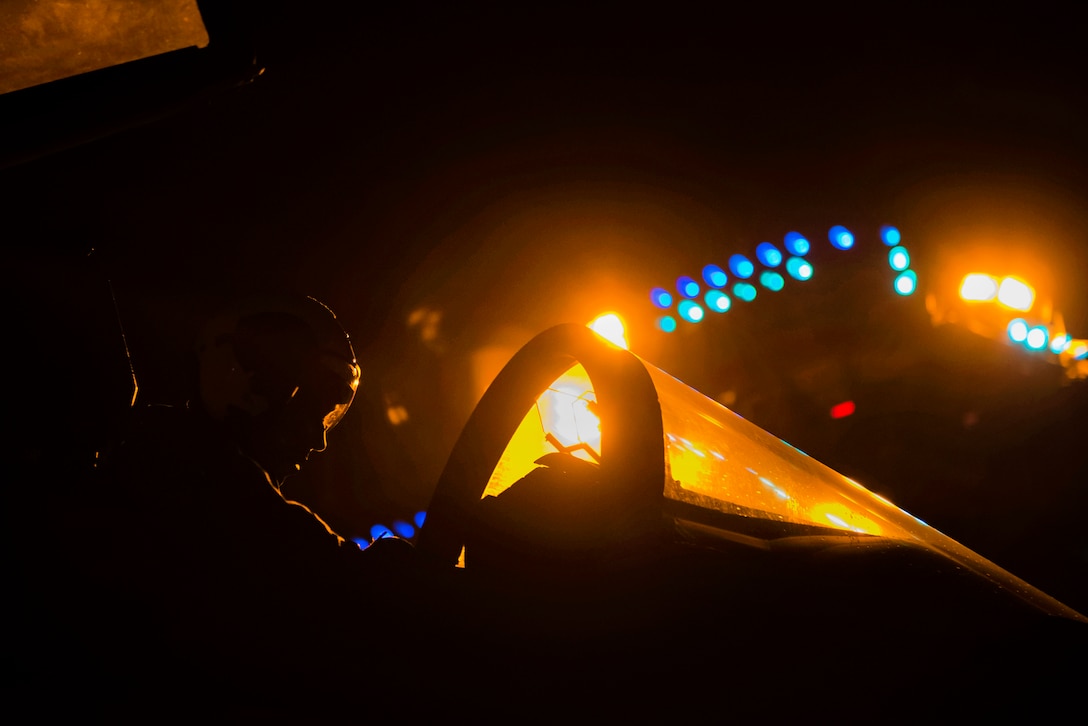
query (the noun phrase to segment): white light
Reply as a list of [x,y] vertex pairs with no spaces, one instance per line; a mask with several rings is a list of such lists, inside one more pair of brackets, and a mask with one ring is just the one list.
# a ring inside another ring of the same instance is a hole
[[1033,305],[1035,294],[1034,289],[1024,281],[1011,277],[1005,277],[1000,283],[997,294],[998,301],[1007,307],[1021,311],[1029,311]]
[[1045,348],[1047,344],[1048,335],[1046,329],[1038,326],[1030,329],[1027,333],[1025,344],[1031,349],[1036,350],[1041,350]]
[[628,349],[624,323],[620,317],[613,313],[607,313],[599,316],[587,325],[589,328],[609,341],[621,348]]
[[977,302],[991,301],[997,296],[998,288],[997,282],[992,276],[981,273],[973,273],[965,276],[961,284],[959,293],[961,298],[966,301]]

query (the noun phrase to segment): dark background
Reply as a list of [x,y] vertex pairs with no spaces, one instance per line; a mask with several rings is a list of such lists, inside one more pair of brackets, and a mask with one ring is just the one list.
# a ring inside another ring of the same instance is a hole
[[[4,165],[0,178],[12,324],[7,349],[24,378],[11,383],[23,433],[13,447],[30,463],[85,458],[103,447],[131,399],[126,341],[143,402],[180,402],[186,396],[188,343],[201,317],[233,291],[274,287],[297,289],[327,301],[351,333],[364,370],[359,397],[323,455],[285,487],[350,537],[423,509],[458,432],[487,381],[519,346],[545,327],[613,309],[627,317],[634,351],[713,398],[728,393],[734,409],[1083,612],[1088,608],[1083,383],[1068,384],[1055,366],[954,327],[933,328],[923,298],[956,254],[1022,263],[1062,310],[1071,333],[1088,335],[1086,165],[1084,61],[1071,5],[975,9],[774,4],[707,9],[681,4],[518,7],[403,4],[378,9],[354,3],[203,3],[210,48],[9,94],[1,99]],[[669,337],[654,330],[647,290],[794,229],[813,239],[814,281]],[[900,227],[923,287],[912,299],[891,295],[876,230],[886,222]],[[824,241],[828,226],[840,223],[856,231],[859,248],[837,256]],[[826,410],[847,397],[859,402],[856,416],[832,422]],[[406,423],[391,425],[389,409],[408,413]]]

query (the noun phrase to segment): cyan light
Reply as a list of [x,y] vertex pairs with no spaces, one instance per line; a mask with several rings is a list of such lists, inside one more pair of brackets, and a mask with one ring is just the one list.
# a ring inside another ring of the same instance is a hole
[[727,284],[728,278],[723,269],[717,265],[709,264],[703,268],[703,278],[707,285],[716,288],[722,288]]
[[760,276],[760,283],[766,288],[772,291],[779,291],[783,289],[784,285],[784,279],[779,273],[765,269]]
[[1038,351],[1046,348],[1048,343],[1049,334],[1046,328],[1042,326],[1034,326],[1027,331],[1026,338],[1024,342],[1027,348]]
[[1073,338],[1068,334],[1061,334],[1053,338],[1050,343],[1050,351],[1056,354],[1060,354],[1069,349]]
[[880,233],[881,239],[886,246],[893,247],[898,246],[901,240],[901,236],[900,232],[895,226],[885,225],[880,228]]
[[757,290],[753,285],[743,282],[739,282],[733,285],[733,293],[735,297],[746,302],[751,302],[756,298]]
[[671,306],[673,299],[672,294],[663,288],[658,287],[651,290],[651,300],[654,305],[662,309],[666,309]]
[[852,248],[854,244],[854,236],[844,227],[840,225],[834,225],[829,231],[828,237],[832,245],[841,250],[846,250]]
[[791,231],[784,236],[784,246],[789,253],[796,256],[802,257],[810,251],[811,247],[810,243],[804,236],[797,232]]
[[756,251],[757,258],[765,266],[774,268],[780,265],[783,260],[783,255],[774,245],[768,242],[762,242],[757,246]]
[[893,270],[900,271],[906,270],[910,265],[910,256],[905,247],[897,246],[891,249],[888,256],[889,264]]
[[1020,317],[1011,321],[1007,327],[1007,333],[1011,341],[1018,343],[1023,343],[1027,340],[1028,326],[1025,320]]
[[731,300],[726,294],[719,290],[712,290],[707,292],[704,298],[708,309],[715,312],[727,312],[731,307]]
[[790,257],[786,263],[786,270],[790,276],[799,281],[805,281],[812,277],[814,270],[812,264],[803,258],[797,257]]
[[675,318],[670,315],[660,316],[657,322],[658,328],[664,332],[671,333],[675,331],[677,327],[677,322]]
[[746,257],[740,254],[736,254],[730,257],[728,265],[735,277],[745,279],[749,278],[754,274],[755,268],[754,264]]
[[894,285],[895,292],[902,296],[907,296],[911,295],[916,291],[917,285],[917,278],[916,273],[909,269],[902,272],[895,278]]
[[679,293],[684,296],[689,298],[693,298],[699,295],[700,289],[699,285],[694,279],[689,276],[682,276],[677,279],[676,286]]
[[678,313],[682,319],[693,324],[701,321],[705,315],[703,308],[697,303],[692,300],[686,299],[678,303]]

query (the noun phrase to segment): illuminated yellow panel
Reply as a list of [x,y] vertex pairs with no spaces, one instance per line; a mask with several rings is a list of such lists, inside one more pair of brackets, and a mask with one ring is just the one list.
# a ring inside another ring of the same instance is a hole
[[596,398],[588,374],[578,363],[562,375],[538,398],[511,438],[485,489],[484,496],[496,496],[534,469],[536,460],[548,453],[566,451],[576,457],[589,461],[598,461],[600,456],[601,422],[595,411]]
[[984,302],[994,300],[998,293],[998,283],[992,276],[982,273],[972,273],[965,276],[961,284],[959,294],[963,300],[971,302]]
[[1013,277],[1006,277],[1001,280],[996,297],[1000,303],[1014,310],[1027,311],[1031,309],[1035,298],[1035,290],[1025,282]]
[[908,539],[913,536],[894,521],[887,520],[871,507],[873,494],[660,370],[647,365],[658,391],[666,440],[667,478],[664,495],[673,499],[692,502],[727,513],[831,528],[852,532]]

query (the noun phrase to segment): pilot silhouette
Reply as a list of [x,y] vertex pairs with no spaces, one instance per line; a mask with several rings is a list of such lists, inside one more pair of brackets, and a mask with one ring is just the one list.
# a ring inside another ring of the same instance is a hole
[[[439,581],[423,574],[407,541],[380,540],[365,550],[336,533],[313,511],[284,497],[279,486],[326,445],[326,434],[349,411],[361,374],[349,337],[331,310],[315,298],[246,298],[215,315],[202,330],[193,353],[199,386],[185,406],[150,405],[135,411],[132,425],[102,471],[93,506],[86,508],[76,534],[88,549],[92,566],[77,567],[72,582],[81,589],[83,628],[93,653],[107,653],[116,670],[109,677],[119,703],[176,702],[180,686],[194,708],[230,693],[229,702],[313,714],[321,704],[338,704],[373,689],[374,704],[406,685],[407,664],[396,656],[425,629],[421,612],[436,596],[421,596],[422,586]],[[381,678],[367,667],[363,652],[372,648],[385,652]]]

